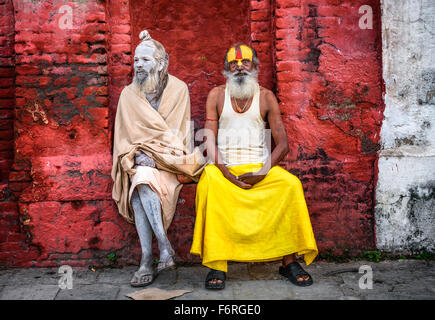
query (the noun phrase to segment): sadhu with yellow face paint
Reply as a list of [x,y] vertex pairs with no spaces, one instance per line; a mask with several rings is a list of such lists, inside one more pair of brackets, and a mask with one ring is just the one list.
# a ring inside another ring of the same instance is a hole
[[[205,280],[205,286],[209,289],[224,289],[228,261],[251,262],[283,260],[278,272],[300,287],[310,285],[314,282],[311,277],[295,260],[295,255],[303,255],[307,266],[314,260],[318,253],[300,179],[277,165],[289,151],[286,131],[280,115],[280,109],[275,95],[269,90],[260,86],[257,80],[259,61],[256,52],[251,46],[244,44],[236,44],[226,52],[223,72],[226,79],[226,84],[213,88],[209,93],[206,104],[206,144],[208,157],[213,164],[207,165],[202,173],[197,187],[196,202],[196,219],[191,253],[201,256],[203,264],[211,269]],[[271,135],[276,143],[274,149],[270,153]],[[265,130],[268,122],[271,130]]]

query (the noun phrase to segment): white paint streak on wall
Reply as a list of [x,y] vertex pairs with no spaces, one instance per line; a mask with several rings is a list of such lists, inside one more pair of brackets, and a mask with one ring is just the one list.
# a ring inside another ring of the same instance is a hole
[[381,147],[378,166],[379,174],[376,192],[376,235],[378,248],[389,252],[413,253],[424,249],[435,252],[435,104],[435,2],[431,0],[382,0],[383,77],[386,85],[384,119],[381,131]]

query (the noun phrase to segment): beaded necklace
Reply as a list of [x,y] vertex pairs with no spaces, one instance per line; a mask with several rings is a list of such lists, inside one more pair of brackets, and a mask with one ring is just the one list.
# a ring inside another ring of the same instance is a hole
[[244,108],[240,108],[236,100],[237,99],[231,98],[234,102],[235,103],[237,112],[242,113],[244,112],[246,107],[251,99],[251,98],[247,100],[244,106],[242,107]]

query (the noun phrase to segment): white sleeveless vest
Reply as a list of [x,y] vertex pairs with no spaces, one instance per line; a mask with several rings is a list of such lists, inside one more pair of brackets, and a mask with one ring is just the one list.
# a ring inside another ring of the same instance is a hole
[[228,88],[227,86],[225,90],[225,100],[222,113],[219,119],[219,125],[217,143],[219,152],[222,156],[224,164],[227,166],[256,163],[265,163],[270,153],[271,143],[271,139],[270,130],[266,130],[266,122],[262,119],[260,111],[260,89],[257,84],[252,103],[248,110],[243,113],[238,113],[234,111],[231,104],[231,100]]

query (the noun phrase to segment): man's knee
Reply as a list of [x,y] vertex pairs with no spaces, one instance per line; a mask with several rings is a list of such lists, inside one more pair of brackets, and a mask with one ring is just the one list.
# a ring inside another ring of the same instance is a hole
[[136,188],[140,197],[142,201],[159,201],[159,198],[156,192],[152,190],[150,186],[147,184],[138,184]]
[[146,195],[154,193],[154,192],[150,187],[148,184],[138,184],[136,187],[136,189],[139,193],[140,194]]
[[207,185],[209,182],[214,180],[219,174],[223,174],[221,172],[215,165],[210,164],[206,166],[202,173],[200,178],[198,182],[198,188],[200,188],[200,186]]

